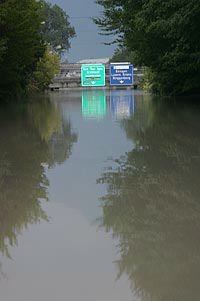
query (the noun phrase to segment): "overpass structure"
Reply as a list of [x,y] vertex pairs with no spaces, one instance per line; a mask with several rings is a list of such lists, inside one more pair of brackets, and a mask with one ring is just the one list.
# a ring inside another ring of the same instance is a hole
[[[61,64],[59,74],[55,76],[53,81],[49,86],[50,90],[56,90],[70,88],[74,88],[81,87],[81,68],[82,64],[87,63],[92,63],[89,61],[95,61],[93,60],[88,61],[84,60],[77,63],[71,64]],[[134,68],[134,82],[132,86],[133,88],[137,88],[144,76],[144,68]],[[104,62],[103,63],[105,63],[106,79],[106,87],[110,87],[110,66],[108,62]],[[96,60],[95,63],[99,63],[99,61]],[[100,62],[101,62],[102,64],[102,59]]]

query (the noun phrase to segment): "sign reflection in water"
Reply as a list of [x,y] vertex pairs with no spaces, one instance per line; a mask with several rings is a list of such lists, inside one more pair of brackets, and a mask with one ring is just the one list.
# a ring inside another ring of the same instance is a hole
[[110,109],[113,116],[117,119],[129,118],[130,116],[134,114],[134,98],[132,90],[112,90],[110,93]]
[[82,115],[86,118],[103,118],[106,114],[106,95],[104,90],[92,90],[88,91],[82,91]]

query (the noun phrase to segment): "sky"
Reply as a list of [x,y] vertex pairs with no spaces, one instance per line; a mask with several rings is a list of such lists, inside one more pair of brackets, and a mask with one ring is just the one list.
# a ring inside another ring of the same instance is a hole
[[69,62],[76,62],[82,59],[100,58],[111,57],[116,46],[113,45],[111,46],[104,45],[103,43],[111,40],[113,38],[99,35],[99,28],[93,22],[90,18],[98,16],[101,14],[102,8],[95,3],[95,0],[49,0],[49,2],[53,4],[57,4],[66,11],[70,18],[70,22],[75,28],[76,33],[77,37],[71,40],[71,48],[67,54],[67,58]]

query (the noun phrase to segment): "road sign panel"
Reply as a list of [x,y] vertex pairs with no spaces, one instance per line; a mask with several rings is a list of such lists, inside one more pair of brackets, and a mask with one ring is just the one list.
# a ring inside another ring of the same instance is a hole
[[105,86],[105,65],[101,64],[83,64],[81,68],[81,78],[82,86],[90,87],[95,86],[93,87],[101,86]]
[[110,63],[110,85],[123,85],[125,86],[129,85],[133,85],[133,65],[131,64],[116,63],[112,63],[111,65]]

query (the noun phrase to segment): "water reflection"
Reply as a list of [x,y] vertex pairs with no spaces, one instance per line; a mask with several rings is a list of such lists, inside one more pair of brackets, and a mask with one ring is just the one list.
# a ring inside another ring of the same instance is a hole
[[62,130],[62,121],[60,113],[54,104],[50,102],[47,100],[42,99],[41,101],[37,101],[28,105],[28,116],[30,121],[30,125],[34,126],[37,130],[40,137],[42,141],[47,142],[49,141],[54,134],[59,134]]
[[83,90],[82,93],[82,114],[85,118],[89,118],[102,119],[106,114],[109,110],[114,118],[119,119],[128,118],[134,114],[134,94],[132,90],[111,90],[108,94],[107,100],[108,104],[107,106],[106,99],[106,90]]
[[113,166],[108,168],[97,183],[107,184],[107,193],[101,200],[103,212],[102,224],[106,231],[111,231],[114,237],[118,238],[120,258],[117,262],[119,277],[124,273],[128,275],[133,291],[137,293],[139,300],[164,301],[199,300],[200,290],[199,286],[200,266],[200,204],[199,200],[200,190],[199,180],[200,160],[200,130],[199,117],[200,111],[199,107],[195,107],[183,105],[174,105],[158,104],[151,102],[138,110],[133,118],[121,121],[121,126],[125,131],[128,138],[133,140],[135,147],[129,152],[115,161]]
[[[174,301],[199,300],[200,248],[199,232],[200,228],[199,179],[200,156],[199,123],[200,110],[196,107],[182,105],[168,105],[152,102],[149,95],[136,94],[134,99],[134,114],[131,113],[131,99],[128,95],[129,110],[123,109],[121,115],[119,98],[124,101],[125,92],[118,91],[113,93],[113,112],[120,121],[116,122],[109,115],[100,122],[86,122],[82,116],[82,90],[67,94],[63,93],[55,93],[55,104],[46,100],[19,107],[1,109],[0,146],[0,252],[8,256],[12,254],[15,259],[12,263],[4,258],[2,263],[10,280],[2,282],[1,293],[3,300],[27,300],[31,299],[56,300],[57,294],[75,300],[97,300],[131,300],[130,291],[127,287],[127,274],[136,300],[151,301]],[[96,225],[90,223],[102,214],[102,227],[112,233],[117,242],[117,263],[119,281],[114,283],[116,273],[112,262],[116,260],[110,236],[101,231],[96,231]],[[99,209],[97,201],[99,196],[105,193],[104,185],[95,185],[94,180],[103,168],[108,165],[107,157],[116,159],[97,182],[105,184],[107,192],[101,201],[103,212]],[[20,233],[31,224],[49,220],[46,211],[53,218],[49,224],[43,223],[24,232],[19,247],[11,251],[11,245],[16,245]],[[72,148],[78,137],[71,124],[70,118],[80,137],[75,149]],[[63,163],[72,153],[73,149],[73,155],[67,163],[52,169],[55,165]],[[48,200],[48,191],[52,202],[44,208],[44,200]],[[109,108],[109,91],[107,91],[107,111]],[[89,98],[94,92],[90,91]]]
[[134,113],[134,95],[132,90],[111,90],[110,93],[110,109],[113,116],[117,119],[122,119],[131,117]]
[[86,90],[82,91],[82,115],[86,118],[95,118],[99,119],[103,118],[106,114],[106,95],[105,90]]
[[60,164],[66,161],[66,160],[71,154],[72,147],[75,142],[77,142],[77,134],[72,131],[71,123],[70,120],[61,115],[61,113],[54,103],[47,101],[42,100],[41,102],[37,102],[32,104],[28,106],[28,115],[30,123],[35,127],[42,141],[46,142],[48,149],[49,155],[47,164],[52,167],[56,164]]
[[0,109],[0,142],[0,237],[0,252],[9,257],[9,246],[17,245],[17,237],[29,224],[33,224],[43,220],[48,221],[48,217],[42,208],[41,203],[44,200],[48,200],[47,189],[49,185],[48,180],[45,174],[45,166],[51,166],[56,163],[60,163],[67,159],[71,152],[72,145],[77,139],[77,135],[73,132],[69,121],[64,122],[56,107],[46,99],[42,99],[39,103],[35,100],[31,105],[11,106]]

